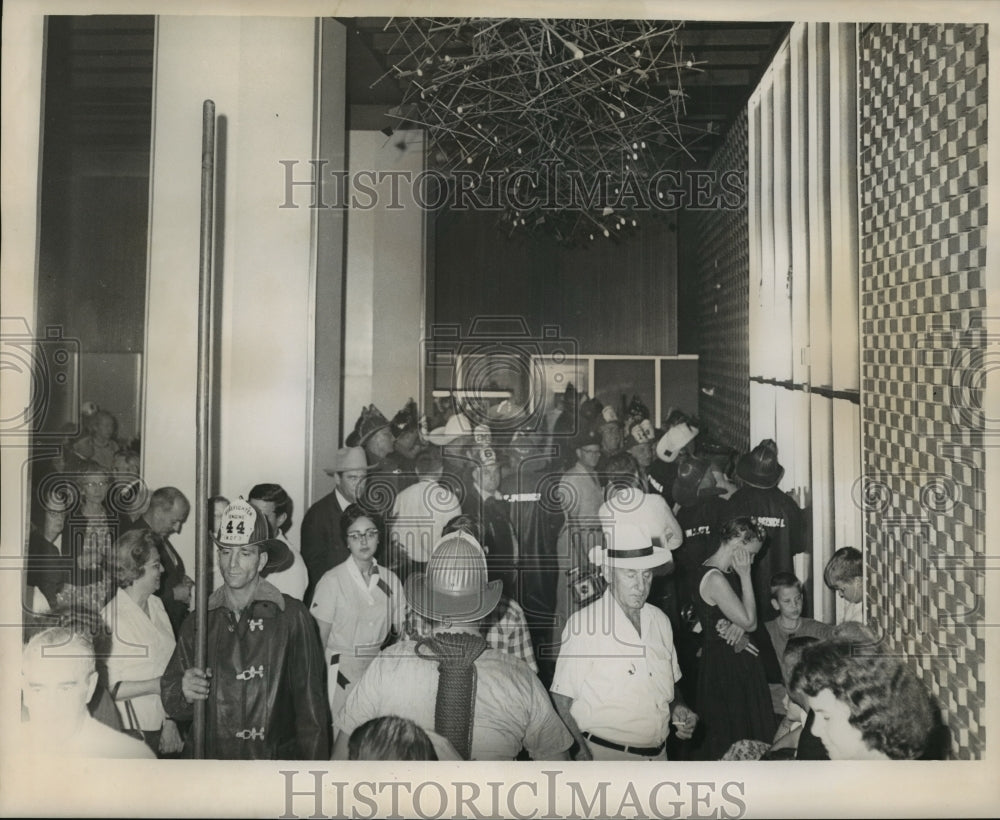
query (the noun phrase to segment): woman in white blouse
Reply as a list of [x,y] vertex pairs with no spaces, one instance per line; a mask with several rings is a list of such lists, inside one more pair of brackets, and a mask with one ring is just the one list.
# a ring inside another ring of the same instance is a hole
[[183,745],[177,725],[165,715],[160,696],[160,678],[174,650],[175,642],[172,627],[161,600],[155,595],[163,569],[154,534],[147,530],[133,530],[123,534],[115,544],[113,571],[118,591],[101,612],[111,633],[111,651],[107,663],[110,689],[120,711],[125,728],[141,729],[147,744],[160,755],[182,751]]
[[340,522],[342,534],[350,552],[350,557],[324,574],[316,586],[310,611],[316,621],[328,664],[328,687],[332,717],[336,718],[353,686],[362,676],[392,632],[401,634],[406,608],[405,594],[397,577],[392,571],[378,565],[375,556],[384,527],[381,516],[365,511],[359,504],[350,504],[343,513]]

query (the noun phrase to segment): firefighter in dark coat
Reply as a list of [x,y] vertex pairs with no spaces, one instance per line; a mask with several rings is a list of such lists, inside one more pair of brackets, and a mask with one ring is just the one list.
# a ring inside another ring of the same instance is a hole
[[751,518],[766,531],[767,537],[761,550],[755,558],[752,570],[752,579],[758,612],[756,636],[752,639],[761,648],[770,683],[781,683],[782,679],[778,662],[771,648],[764,625],[774,614],[770,606],[770,578],[780,572],[794,573],[793,555],[807,550],[804,515],[795,500],[777,487],[785,471],[778,461],[777,446],[773,440],[765,439],[750,452],[740,456],[734,473],[742,485],[730,498],[728,514],[732,518],[746,516]]
[[271,537],[267,520],[242,498],[227,507],[215,538],[224,584],[209,597],[207,616],[207,670],[195,668],[194,615],[185,620],[173,655],[161,679],[161,694],[166,713],[176,719],[192,719],[194,701],[206,700],[205,757],[213,759],[280,759],[325,760],[329,759],[331,721],[327,700],[322,653],[314,623],[302,603],[280,592],[261,576],[264,570],[281,571],[292,564],[293,555],[282,541]]
[[730,517],[748,516],[765,529],[768,535],[763,548],[754,561],[753,574],[754,590],[757,601],[759,624],[771,617],[769,581],[773,575],[782,572],[794,573],[793,555],[807,551],[803,512],[792,497],[777,487],[785,471],[778,461],[776,443],[767,438],[750,452],[740,457],[735,470],[736,476],[742,485],[730,500]]

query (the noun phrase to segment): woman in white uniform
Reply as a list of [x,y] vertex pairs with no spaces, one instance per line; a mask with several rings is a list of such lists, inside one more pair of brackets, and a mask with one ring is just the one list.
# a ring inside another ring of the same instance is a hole
[[405,594],[397,577],[392,571],[379,566],[375,556],[385,529],[381,517],[366,511],[358,504],[350,504],[343,513],[340,522],[341,531],[350,552],[350,557],[324,574],[316,586],[310,611],[317,623],[328,665],[328,688],[332,718],[336,718],[353,686],[361,677],[387,640],[401,633],[406,610]]

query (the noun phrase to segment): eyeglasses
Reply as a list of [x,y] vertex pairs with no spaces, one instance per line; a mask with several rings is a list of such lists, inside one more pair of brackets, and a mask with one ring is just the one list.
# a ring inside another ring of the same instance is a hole
[[348,540],[352,543],[360,543],[364,540],[369,541],[377,540],[379,533],[377,529],[373,528],[362,532],[350,532],[347,534]]

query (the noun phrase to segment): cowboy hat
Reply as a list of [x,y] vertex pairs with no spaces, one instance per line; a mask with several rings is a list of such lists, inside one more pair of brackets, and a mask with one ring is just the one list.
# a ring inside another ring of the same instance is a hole
[[618,569],[651,569],[672,561],[670,553],[666,548],[654,546],[651,539],[636,525],[622,522],[610,525],[605,531],[606,543],[600,546],[591,547],[589,556],[592,563]]
[[459,438],[472,436],[474,432],[473,427],[467,416],[461,412],[450,417],[445,425],[430,431],[427,435],[427,440],[432,443],[441,446],[453,443]]
[[358,446],[352,447],[342,447],[337,450],[334,457],[334,466],[330,467],[324,468],[324,472],[331,476],[352,470],[370,470],[373,466],[368,465],[366,456],[362,447]]

